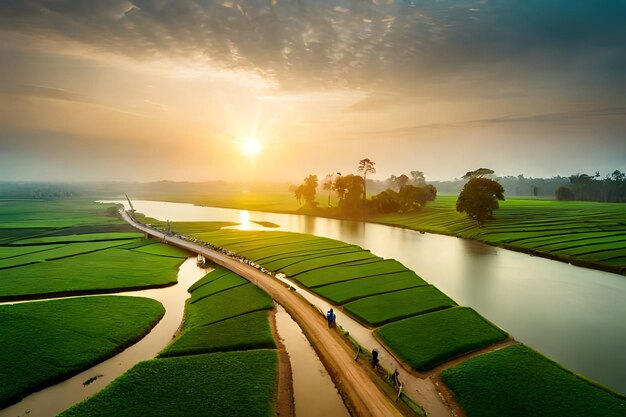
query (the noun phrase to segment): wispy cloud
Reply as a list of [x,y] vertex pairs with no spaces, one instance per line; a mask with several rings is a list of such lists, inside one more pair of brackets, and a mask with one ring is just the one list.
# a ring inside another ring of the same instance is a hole
[[570,111],[527,115],[513,115],[448,123],[430,123],[383,130],[361,132],[365,134],[376,135],[392,134],[390,135],[404,135],[425,130],[436,129],[467,128],[506,124],[545,124],[566,125],[586,123],[593,119],[604,118],[608,117],[622,119],[626,122],[626,106],[621,107],[615,107],[595,109]]

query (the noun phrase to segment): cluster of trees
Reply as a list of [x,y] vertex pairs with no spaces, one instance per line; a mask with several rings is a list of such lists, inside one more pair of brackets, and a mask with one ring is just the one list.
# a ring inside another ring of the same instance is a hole
[[[331,194],[334,192],[338,200],[336,211],[340,214],[350,216],[356,216],[368,213],[380,213],[403,212],[421,209],[429,202],[436,198],[437,191],[434,186],[426,184],[424,174],[420,171],[411,171],[411,177],[404,174],[397,176],[393,175],[386,181],[387,189],[375,195],[369,201],[367,197],[368,174],[376,173],[375,162],[366,157],[358,163],[357,172],[362,175],[351,174],[343,175],[339,173],[326,175],[321,188],[328,193],[328,206],[331,207]],[[299,202],[308,208],[317,208],[316,195],[318,187],[318,176],[310,175],[305,178],[303,183],[291,188]]]
[[600,178],[600,173],[596,172],[593,176],[585,174],[577,174],[569,176],[569,185],[559,187],[555,193],[557,200],[565,201],[569,200],[586,201],[613,202],[626,202],[626,174],[618,170],[614,170],[611,174],[607,174],[604,178]]

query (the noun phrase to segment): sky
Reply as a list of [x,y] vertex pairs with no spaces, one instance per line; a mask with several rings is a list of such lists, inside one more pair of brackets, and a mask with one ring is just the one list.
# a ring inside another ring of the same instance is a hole
[[[626,170],[626,1],[551,0],[504,1],[330,0],[109,0],[0,0],[0,180],[98,180],[153,181],[158,180],[297,181],[311,173],[355,172],[360,158],[376,161],[377,179],[421,169],[429,180],[453,179],[481,166],[490,168],[500,175],[548,176]],[[243,154],[241,144],[251,139],[259,142],[260,152],[254,156]]]

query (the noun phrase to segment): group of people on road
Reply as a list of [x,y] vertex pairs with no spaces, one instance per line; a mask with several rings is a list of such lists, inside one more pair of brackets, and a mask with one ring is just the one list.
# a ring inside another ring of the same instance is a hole
[[[399,378],[399,373],[397,369],[390,376],[393,383],[394,387],[398,389],[398,393],[396,398],[396,402],[400,396],[402,392],[403,386]],[[334,328],[336,325],[336,315],[331,307],[326,314],[327,323],[329,328]],[[373,349],[371,353],[372,359],[372,367],[375,369],[379,366],[379,353],[377,349]],[[355,361],[357,361],[361,352],[361,346],[359,345],[356,352]]]

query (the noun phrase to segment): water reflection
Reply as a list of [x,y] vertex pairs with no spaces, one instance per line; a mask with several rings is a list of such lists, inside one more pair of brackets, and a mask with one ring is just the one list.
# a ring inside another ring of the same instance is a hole
[[[410,230],[380,225],[304,216],[257,212],[249,212],[252,218],[281,225],[276,230],[305,233],[337,239],[364,247],[379,256],[397,259],[461,304],[472,307],[516,338],[562,363],[573,370],[622,392],[626,392],[626,361],[622,360],[626,345],[626,278],[616,274],[583,268],[448,236],[421,233]],[[137,210],[153,217],[175,221],[238,221],[240,211],[172,203],[135,201]]]

